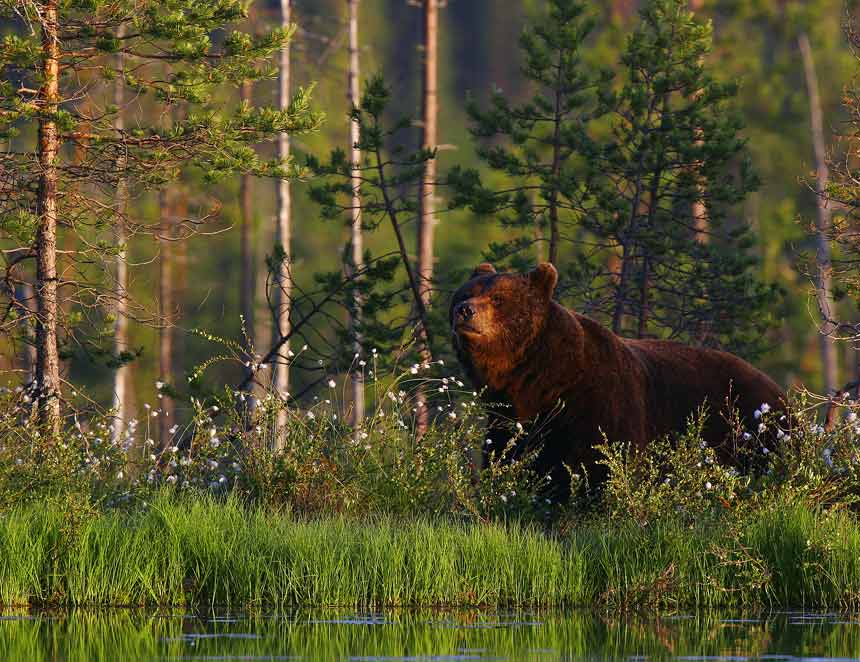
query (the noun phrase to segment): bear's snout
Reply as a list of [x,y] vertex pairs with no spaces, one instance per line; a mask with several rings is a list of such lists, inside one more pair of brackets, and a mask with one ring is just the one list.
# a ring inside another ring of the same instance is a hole
[[462,322],[467,322],[473,318],[476,312],[474,307],[467,301],[457,304],[454,310],[454,318],[455,324]]

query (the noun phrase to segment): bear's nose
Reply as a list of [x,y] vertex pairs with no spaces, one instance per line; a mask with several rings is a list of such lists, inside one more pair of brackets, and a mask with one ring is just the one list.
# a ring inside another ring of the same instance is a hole
[[455,307],[455,318],[459,321],[465,322],[472,318],[475,314],[475,309],[467,302],[462,302]]

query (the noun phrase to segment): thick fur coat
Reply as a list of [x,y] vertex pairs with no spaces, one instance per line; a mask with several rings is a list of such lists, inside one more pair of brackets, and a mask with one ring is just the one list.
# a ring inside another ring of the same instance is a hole
[[753,421],[752,413],[764,403],[776,408],[783,406],[785,394],[773,380],[739,357],[720,351],[691,347],[671,341],[622,339],[590,318],[571,312],[552,299],[558,276],[552,264],[544,263],[528,274],[497,273],[489,263],[478,266],[471,279],[454,294],[450,311],[453,340],[459,358],[471,380],[492,406],[490,448],[503,446],[511,427],[499,425],[499,419],[540,422],[536,427],[542,447],[537,469],[551,473],[556,484],[567,485],[566,464],[575,471],[584,466],[594,484],[606,477],[593,447],[606,436],[610,441],[628,441],[636,448],[644,450],[652,439],[684,430],[689,420],[704,404],[710,410],[703,436],[727,462],[737,461],[726,417],[728,409],[735,409],[749,426]]

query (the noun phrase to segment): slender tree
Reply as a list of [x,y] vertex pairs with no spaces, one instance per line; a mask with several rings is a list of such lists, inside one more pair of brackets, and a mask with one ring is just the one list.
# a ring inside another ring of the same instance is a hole
[[586,276],[574,272],[581,266],[575,255],[583,253],[579,230],[591,191],[583,161],[597,157],[597,147],[588,129],[604,113],[596,91],[609,81],[609,73],[582,66],[583,50],[594,27],[594,19],[587,14],[585,3],[579,0],[550,0],[547,11],[524,30],[519,41],[524,59],[523,72],[532,89],[531,97],[524,103],[513,106],[502,91],[494,91],[489,108],[483,109],[472,99],[467,107],[473,123],[471,134],[479,141],[478,156],[493,170],[504,177],[502,186],[484,186],[477,171],[454,168],[448,178],[455,191],[453,205],[468,205],[477,213],[497,217],[510,236],[507,241],[491,245],[486,257],[493,262],[506,262],[523,269],[532,261],[532,243],[542,243],[550,261],[567,267],[563,272],[569,281],[581,281]]
[[831,223],[831,209],[826,194],[829,184],[829,169],[825,143],[822,112],[817,75],[810,41],[806,31],[801,31],[797,38],[798,46],[801,54],[809,102],[811,131],[816,167],[816,183],[815,187],[817,207],[816,234],[816,259],[815,292],[822,320],[819,330],[819,338],[824,390],[829,394],[834,393],[838,385],[838,357],[833,336],[836,329],[835,316],[833,310],[831,249],[830,243]]
[[[112,429],[112,438],[116,443],[122,436],[127,418],[127,407],[129,380],[129,366],[126,359],[129,351],[128,308],[128,277],[126,217],[128,212],[128,187],[125,178],[120,178],[117,182],[115,197],[116,229],[115,290],[114,354],[118,363],[114,373],[113,404],[115,412]],[[117,109],[113,124],[116,132],[120,134],[125,130],[124,112],[125,102],[125,86],[122,78],[118,76],[114,82],[114,103]],[[117,172],[126,171],[126,154],[120,149],[117,153]],[[116,55],[116,69],[120,72],[124,71],[125,56],[121,52]],[[125,26],[120,26],[117,37],[122,40],[125,36]]]
[[60,428],[60,382],[57,337],[58,330],[57,313],[58,278],[56,269],[58,176],[57,161],[61,140],[57,123],[60,99],[59,83],[60,71],[60,26],[57,0],[49,0],[43,5],[40,23],[41,35],[41,64],[42,84],[36,96],[42,110],[38,122],[38,154],[40,171],[36,207],[38,221],[35,246],[37,268],[36,287],[37,304],[36,335],[37,360],[36,375],[38,390],[40,420],[50,438],[58,439]]
[[[279,339],[288,339],[290,335],[290,323],[292,284],[292,230],[290,182],[285,178],[280,178],[277,183],[275,244],[278,254],[275,261],[277,265],[275,301],[275,319],[274,328],[277,332]],[[290,348],[289,339],[280,344],[280,349],[273,366],[273,389],[285,398],[289,391],[289,358]],[[280,109],[285,112],[290,102],[290,49],[288,41],[281,49],[279,62],[278,99]],[[290,157],[290,138],[288,133],[282,132],[278,138],[278,157],[286,162]],[[281,0],[281,24],[283,29],[287,29],[291,21],[292,0]],[[279,409],[277,424],[279,429],[286,425],[286,409]],[[282,443],[281,435],[277,434],[276,444]]]
[[[417,237],[417,274],[421,305],[425,309],[430,307],[433,286],[435,203],[434,193],[437,171],[435,154],[438,142],[438,0],[423,0],[423,44],[422,148],[431,156],[424,163],[424,170],[419,191],[419,207]],[[429,424],[427,400],[421,388],[417,395],[418,416],[417,435],[422,437]],[[421,357],[424,362],[431,360],[428,343],[423,343],[426,353]]]
[[[361,188],[361,177],[360,172],[361,152],[359,148],[360,134],[359,120],[352,115],[352,110],[360,105],[359,74],[359,33],[358,29],[359,11],[359,0],[348,0],[349,17],[348,76],[348,101],[350,109],[350,161],[352,165],[351,181],[352,197],[352,210],[350,222],[350,253],[349,274],[354,277],[362,272],[364,268]],[[352,424],[357,429],[364,417],[365,404],[363,371],[360,365],[354,365],[351,373],[352,391]],[[350,315],[350,329],[353,340],[355,357],[361,357],[363,353],[361,328],[362,322],[362,299],[359,287],[355,288]]]
[[[240,258],[241,262],[240,273],[240,307],[244,332],[250,348],[255,346],[255,282],[254,253],[252,243],[252,237],[254,221],[253,184],[253,179],[250,173],[242,173],[240,180]],[[253,83],[249,80],[244,80],[241,86],[241,102],[251,107],[253,100]],[[254,368],[249,365],[249,371]]]
[[[160,225],[158,238],[159,248],[158,301],[159,305],[159,381],[163,384],[173,384],[174,369],[173,364],[174,312],[173,291],[173,266],[174,218],[169,189],[165,188],[159,192],[159,205]],[[167,447],[170,437],[169,430],[173,423],[174,418],[172,398],[169,393],[160,393],[159,442],[162,448]]]
[[[425,150],[410,152],[405,148],[402,134],[410,127],[410,121],[406,117],[391,128],[383,120],[391,95],[382,78],[375,75],[367,81],[360,104],[352,109],[351,119],[359,126],[359,140],[355,143],[362,154],[361,162],[351,159],[341,150],[334,151],[325,165],[310,157],[311,167],[319,177],[311,189],[311,197],[321,205],[323,218],[341,219],[345,216],[352,220],[357,201],[361,208],[363,229],[372,232],[388,226],[396,248],[393,254],[374,256],[365,249],[362,272],[354,272],[350,286],[359,293],[362,303],[362,334],[365,341],[380,349],[377,361],[392,360],[402,355],[405,327],[410,327],[421,364],[430,365],[433,356],[429,315],[421,295],[420,280],[408,250],[404,222],[419,210],[414,197],[408,194],[409,187],[418,185],[424,173],[424,161],[432,156]],[[404,270],[406,283],[385,291],[398,266]],[[403,297],[415,314],[405,318],[397,304]],[[352,186],[357,175],[363,184],[358,190]],[[350,330],[347,336],[350,350],[355,339]],[[333,282],[332,291],[343,286]],[[350,309],[353,298],[343,304]]]
[[[438,144],[438,0],[424,0],[423,35],[423,79],[422,146],[424,150],[434,154]],[[436,174],[436,157],[425,160],[419,196],[418,257],[417,273],[420,280],[420,290],[425,306],[429,306],[431,298],[434,260],[434,248],[433,244],[435,216],[434,193]]]

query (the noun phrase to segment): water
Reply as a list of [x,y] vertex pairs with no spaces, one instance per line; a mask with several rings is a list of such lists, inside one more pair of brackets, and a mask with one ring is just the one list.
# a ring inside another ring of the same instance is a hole
[[860,616],[835,613],[784,612],[762,615],[713,613],[623,617],[584,611],[565,613],[491,613],[476,611],[436,612],[368,612],[339,611],[253,616],[239,614],[211,616],[130,611],[92,612],[77,611],[70,613],[0,613],[0,659],[5,660],[346,660],[350,661],[581,660],[677,660],[691,662],[726,662],[754,660],[818,662],[828,660],[860,660]]

